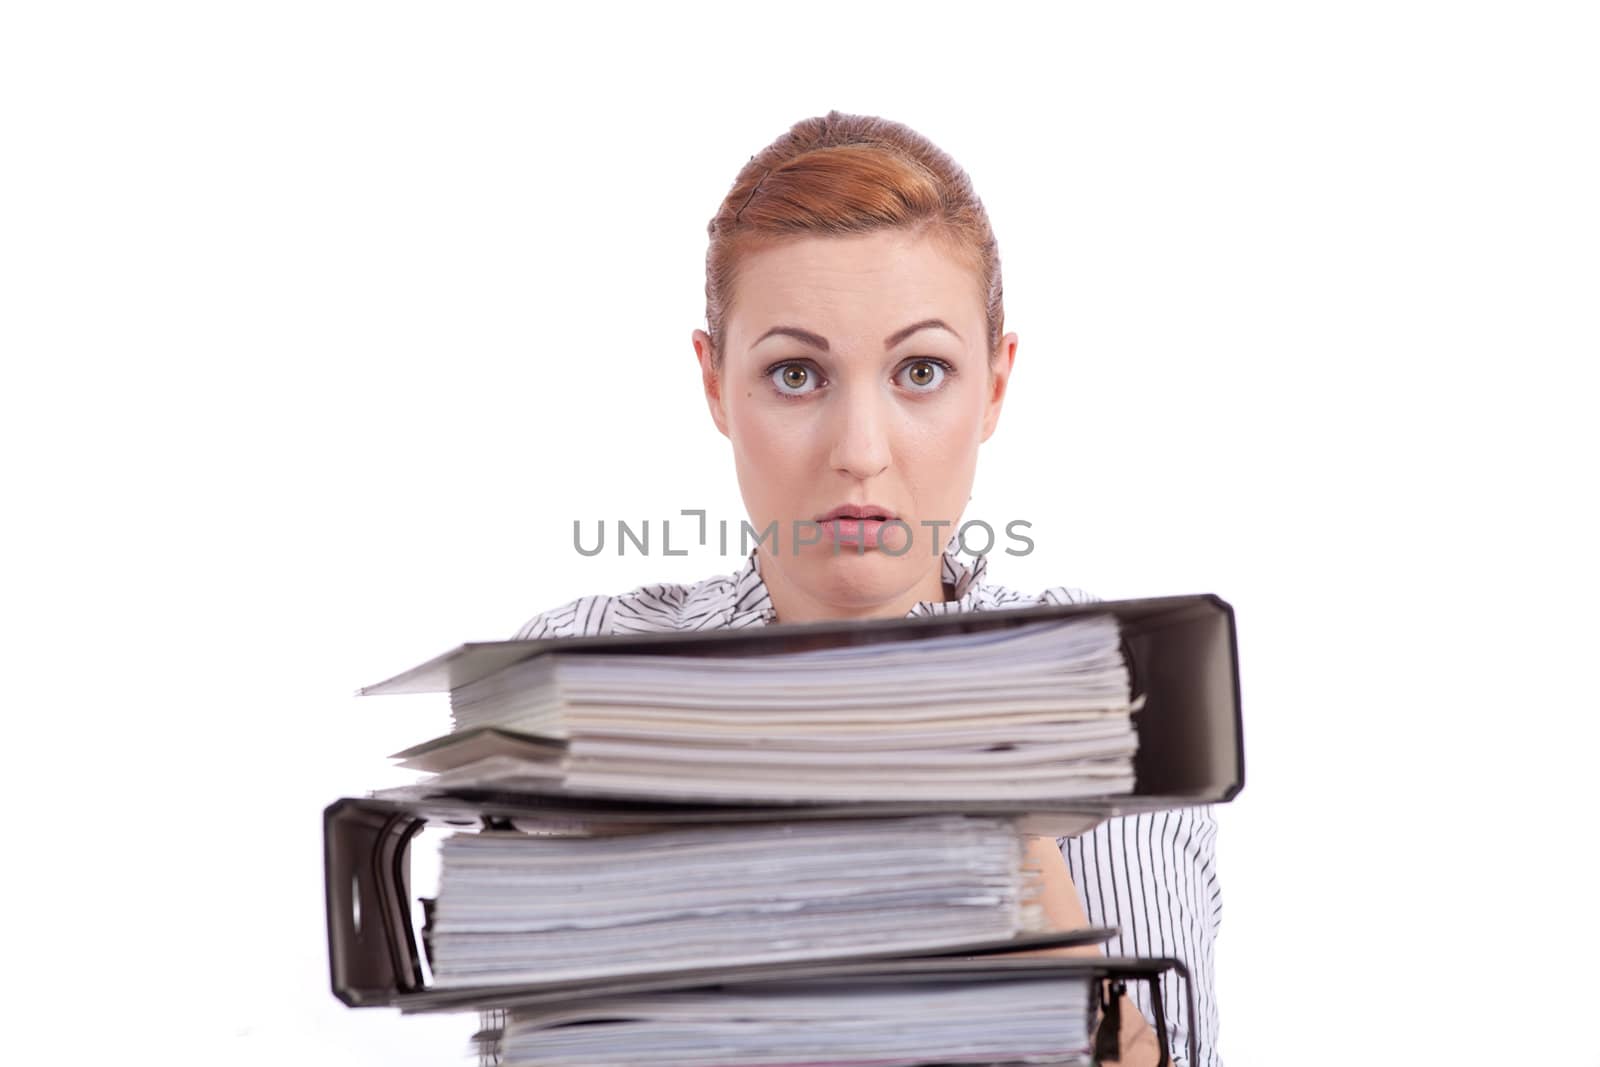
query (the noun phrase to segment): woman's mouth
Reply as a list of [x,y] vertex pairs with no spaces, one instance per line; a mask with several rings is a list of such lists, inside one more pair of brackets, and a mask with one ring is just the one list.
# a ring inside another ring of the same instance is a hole
[[878,548],[880,543],[880,531],[887,522],[898,517],[892,510],[875,505],[847,505],[836,508],[814,520],[821,525],[824,540],[839,545],[849,545],[860,551]]

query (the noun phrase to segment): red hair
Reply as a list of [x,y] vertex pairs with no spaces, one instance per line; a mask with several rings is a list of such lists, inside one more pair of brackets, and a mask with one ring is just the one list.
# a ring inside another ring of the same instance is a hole
[[731,309],[743,256],[791,237],[858,235],[891,228],[933,237],[973,271],[987,319],[988,352],[992,359],[999,347],[1004,317],[998,248],[986,212],[967,174],[952,158],[910,127],[878,117],[832,112],[824,116],[804,119],[751,159],[741,171],[708,227],[706,314],[714,364],[721,366],[725,319]]

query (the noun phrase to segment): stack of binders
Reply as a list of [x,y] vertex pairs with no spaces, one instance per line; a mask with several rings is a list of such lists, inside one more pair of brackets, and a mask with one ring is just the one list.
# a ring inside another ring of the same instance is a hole
[[[1183,968],[1177,960],[1041,955],[1029,951],[1099,943],[1114,929],[1051,930],[1025,852],[1027,835],[1078,835],[1113,815],[1230,800],[1243,786],[1242,741],[1232,609],[1208,595],[909,618],[800,624],[738,630],[467,644],[361,693],[449,692],[454,729],[396,757],[427,776],[415,784],[336,802],[325,813],[328,925],[333,992],[349,1005],[480,1012],[479,1060],[495,1064],[788,1065],[1089,1064],[1117,1053],[1097,1015],[1129,981],[1148,981],[1158,1015],[1162,973]],[[443,830],[438,891],[414,916],[408,864],[410,842],[428,826]]]

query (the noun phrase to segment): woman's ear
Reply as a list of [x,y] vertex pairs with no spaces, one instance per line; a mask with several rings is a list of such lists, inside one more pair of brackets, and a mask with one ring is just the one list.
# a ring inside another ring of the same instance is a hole
[[692,332],[692,341],[701,370],[703,388],[711,415],[719,431],[725,436],[729,435],[726,412],[723,401],[721,376],[719,371],[713,364],[713,351],[710,337],[705,331],[697,329]]
[[1018,343],[1018,336],[1015,332],[1006,334],[1002,339],[998,351],[990,360],[986,405],[980,442],[987,441],[996,428],[1010,376]]

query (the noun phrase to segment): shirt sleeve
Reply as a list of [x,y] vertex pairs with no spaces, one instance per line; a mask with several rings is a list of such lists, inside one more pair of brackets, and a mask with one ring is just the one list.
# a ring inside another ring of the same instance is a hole
[[[1191,1020],[1182,979],[1172,971],[1162,976],[1162,995],[1173,1062],[1184,1067],[1222,1067],[1216,1051],[1218,1016],[1214,986],[1214,943],[1221,916],[1221,898],[1215,865],[1216,820],[1210,807],[1191,807],[1111,818],[1084,835],[1057,839],[1089,923],[1119,928],[1120,934],[1105,944],[1107,955],[1178,958],[1188,970],[1196,1011]],[[1147,983],[1130,983],[1128,992],[1152,1026],[1155,1020]],[[1195,1028],[1198,1063],[1188,1062],[1189,1028]]]
[[577,598],[549,609],[534,616],[517,629],[512,640],[583,636],[593,636],[609,633],[614,613],[615,597],[604,595],[591,595]]
[[1036,599],[1041,603],[1050,604],[1080,604],[1098,602],[1101,598],[1080,588],[1071,586],[1054,586],[1045,589],[1039,593]]

